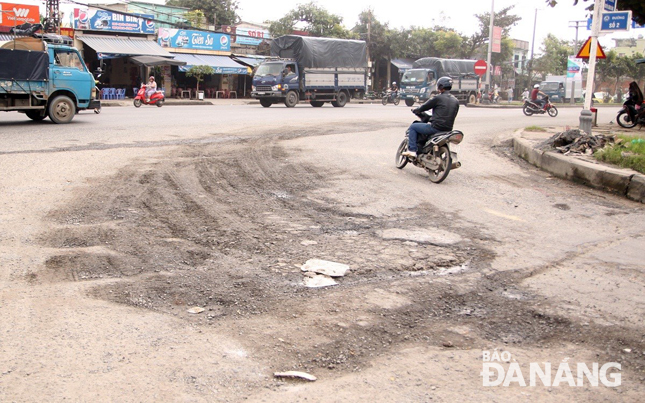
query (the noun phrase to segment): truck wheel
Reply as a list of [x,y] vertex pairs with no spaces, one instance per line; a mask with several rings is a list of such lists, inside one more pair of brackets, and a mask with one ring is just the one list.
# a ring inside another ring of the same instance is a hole
[[336,101],[332,101],[331,104],[335,107],[344,107],[346,104],[348,100],[347,94],[343,91],[342,91],[337,94],[337,99]]
[[298,94],[294,91],[289,91],[287,94],[284,102],[287,107],[293,107],[298,103],[299,99]]
[[67,123],[71,122],[76,112],[75,108],[75,104],[69,97],[61,95],[54,98],[49,104],[48,112],[50,119],[54,122],[58,124]]
[[324,103],[323,101],[313,101],[313,99],[310,103],[312,107],[321,107],[325,104]]
[[406,106],[410,107],[414,105],[415,102],[414,99],[405,99],[405,102]]
[[25,112],[27,116],[31,119],[35,121],[41,121],[45,119],[46,115],[44,110],[29,110]]
[[272,104],[272,102],[268,100],[264,99],[260,99],[260,104],[264,107],[270,107]]
[[475,104],[477,99],[475,94],[473,93],[472,93],[468,96],[467,103],[470,104]]

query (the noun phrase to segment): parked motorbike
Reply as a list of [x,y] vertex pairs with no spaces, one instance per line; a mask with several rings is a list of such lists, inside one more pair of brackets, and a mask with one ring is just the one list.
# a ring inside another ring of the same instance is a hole
[[[396,168],[403,169],[409,161],[416,166],[425,169],[429,174],[429,179],[435,183],[441,183],[448,175],[451,169],[458,169],[461,165],[457,157],[458,145],[463,140],[464,134],[458,130],[453,130],[449,132],[440,132],[433,135],[423,144],[418,145],[417,157],[415,158],[402,155],[408,148],[408,128],[405,138],[397,149],[396,160]],[[414,122],[430,123],[432,116],[425,112],[415,114],[421,119]]]
[[400,100],[399,95],[398,97],[398,92],[394,92],[388,89],[382,99],[382,103],[383,105],[387,105],[389,103],[393,103],[395,106],[399,104]]
[[165,98],[162,91],[157,90],[155,93],[153,93],[148,101],[146,99],[146,88],[145,84],[142,84],[137,94],[134,99],[133,103],[135,107],[139,108],[142,104],[149,105],[155,105],[161,107],[165,101]]
[[624,128],[633,128],[638,124],[645,125],[645,113],[639,116],[639,112],[643,110],[641,107],[638,111],[634,104],[628,103],[624,103],[622,108],[617,115],[616,120],[619,125]]
[[548,113],[549,116],[554,117],[558,116],[558,110],[554,105],[549,102],[549,97],[545,97],[545,102],[543,107],[530,100],[525,100],[523,108],[523,112],[526,116],[530,116],[534,114],[541,114]]

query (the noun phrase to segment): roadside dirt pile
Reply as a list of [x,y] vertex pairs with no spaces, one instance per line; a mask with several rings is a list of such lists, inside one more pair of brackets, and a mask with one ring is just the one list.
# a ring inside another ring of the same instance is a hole
[[614,143],[614,136],[596,135],[590,135],[578,129],[572,129],[556,134],[542,143],[539,148],[543,150],[555,150],[564,154],[582,154],[591,155],[597,150],[602,148],[608,143]]

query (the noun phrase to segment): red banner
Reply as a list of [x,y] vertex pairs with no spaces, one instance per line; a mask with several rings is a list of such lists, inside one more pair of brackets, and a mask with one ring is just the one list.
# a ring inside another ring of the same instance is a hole
[[492,47],[492,52],[496,53],[500,53],[501,51],[502,27],[493,26],[493,30]]

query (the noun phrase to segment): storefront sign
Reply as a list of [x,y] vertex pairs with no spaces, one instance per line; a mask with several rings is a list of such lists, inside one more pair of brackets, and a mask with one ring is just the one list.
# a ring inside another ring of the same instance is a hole
[[159,27],[158,40],[159,45],[166,48],[176,48],[201,50],[222,51],[230,51],[230,35],[200,31],[160,28]]
[[7,3],[0,3],[0,26],[8,26],[12,27],[26,23],[36,24],[40,22],[39,5],[30,5]]
[[236,43],[238,44],[258,46],[263,40],[271,38],[269,32],[265,30],[248,28],[236,27]]
[[74,9],[74,14],[73,25],[75,29],[82,30],[87,30],[136,33],[155,34],[155,23],[151,20],[155,17],[151,14],[139,14],[140,17],[131,16],[109,11],[94,9],[91,8],[87,10],[81,9]]

